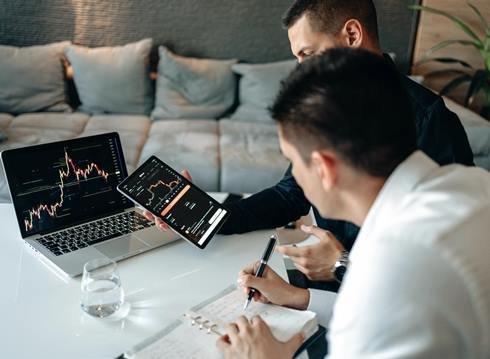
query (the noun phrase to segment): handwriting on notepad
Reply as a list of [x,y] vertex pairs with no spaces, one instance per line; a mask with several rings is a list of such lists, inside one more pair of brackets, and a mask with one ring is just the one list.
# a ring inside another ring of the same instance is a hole
[[297,311],[269,304],[254,302],[250,305],[246,312],[243,312],[242,305],[246,298],[246,296],[242,290],[238,289],[199,309],[199,313],[205,317],[223,325],[235,321],[239,316],[244,315],[249,319],[256,315],[260,315],[263,320],[268,324],[275,337],[280,340],[286,340],[296,333],[303,329],[299,324],[304,324],[310,315],[305,312]]

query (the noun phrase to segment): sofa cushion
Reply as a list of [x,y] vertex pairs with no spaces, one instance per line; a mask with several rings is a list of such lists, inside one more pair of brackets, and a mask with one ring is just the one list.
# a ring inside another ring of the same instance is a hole
[[7,113],[0,113],[0,130],[4,130],[11,122],[14,117],[11,115]]
[[263,64],[237,64],[232,67],[233,71],[241,76],[239,83],[239,106],[231,118],[235,120],[246,121],[253,121],[272,122],[268,109],[273,103],[279,91],[281,81],[286,78],[296,65],[296,61],[292,60]]
[[88,115],[80,112],[68,113],[49,113],[43,112],[41,113],[33,113],[20,115],[14,118],[10,123],[9,130],[23,128],[32,128],[39,131],[41,140],[46,136],[50,137],[50,132],[54,130],[63,130],[73,134],[74,137],[83,130],[89,117]]
[[63,60],[65,47],[70,44],[69,41],[40,46],[18,47],[0,45],[0,111],[15,114],[40,111],[71,111],[70,106],[66,104]]
[[266,123],[256,123],[222,120],[220,124],[221,188],[223,191],[239,193],[253,193],[275,184],[281,179],[288,165],[288,161],[281,154],[275,125]]
[[476,166],[481,167],[489,171],[490,171],[490,156],[488,155],[486,156],[476,156],[474,157],[474,161]]
[[[10,120],[4,130],[8,138],[8,140],[0,144],[0,151],[8,149],[16,148],[50,142],[70,139],[75,137],[81,133],[88,120],[88,115],[80,113],[35,113],[31,114],[25,114],[17,117]],[[0,166],[0,202],[9,202],[10,198],[3,170],[3,166]]]
[[8,137],[4,131],[4,130],[10,123],[13,117],[9,114],[0,113],[0,143],[1,143],[7,140]]
[[177,120],[171,120],[155,122],[151,128],[148,139],[143,149],[140,160],[140,164],[152,155],[155,155],[172,167],[178,171],[188,169],[193,177],[193,181],[204,190],[209,191],[219,191],[218,125],[216,120],[187,120],[179,119]]
[[476,165],[490,170],[490,122],[486,120],[471,110],[460,105],[447,97],[443,97],[446,106],[452,111],[457,114],[461,121],[461,122],[465,129],[474,156],[474,160]]
[[465,130],[468,136],[469,141],[473,152],[475,156],[490,156],[490,126],[486,127],[480,126],[482,127],[465,127]]
[[111,47],[88,48],[74,45],[67,47],[65,51],[73,70],[74,81],[81,103],[80,111],[96,114],[109,113],[134,114],[149,114],[153,104],[151,81],[149,75],[149,56],[153,43],[151,39],[147,39],[123,46]]
[[481,126],[486,127],[490,127],[490,122],[486,120],[480,116],[476,113],[445,96],[442,97],[448,109],[452,111],[457,114],[461,121],[464,127],[479,127]]
[[158,68],[158,76],[156,84],[156,90],[155,107],[152,113],[152,118],[156,120],[184,118],[188,119],[197,118],[216,118],[222,116],[234,103],[235,97],[236,77],[230,67],[238,61],[234,60],[223,60],[188,58],[174,54],[164,46],[159,46],[159,52],[160,58]]
[[140,115],[100,115],[98,116],[92,116],[89,120],[84,130],[79,136],[86,136],[109,132],[118,132],[121,140],[121,144],[126,164],[130,173],[135,169],[143,147],[147,137],[151,122],[149,117]]

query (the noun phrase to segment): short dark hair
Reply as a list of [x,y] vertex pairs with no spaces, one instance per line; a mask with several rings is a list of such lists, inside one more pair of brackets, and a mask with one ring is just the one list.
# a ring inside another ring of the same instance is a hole
[[310,59],[299,65],[282,84],[280,92],[271,109],[272,116],[279,125],[285,138],[297,148],[304,160],[308,163],[312,150],[331,149],[338,153],[350,165],[375,177],[386,177],[416,149],[416,130],[412,105],[404,86],[401,77],[393,66],[380,56],[362,49],[334,48],[323,54]]
[[371,39],[377,43],[379,42],[376,8],[372,0],[295,0],[283,17],[283,26],[288,29],[295,24],[306,13],[311,25],[315,31],[336,35],[340,32],[345,23],[350,19],[355,19],[359,21]]

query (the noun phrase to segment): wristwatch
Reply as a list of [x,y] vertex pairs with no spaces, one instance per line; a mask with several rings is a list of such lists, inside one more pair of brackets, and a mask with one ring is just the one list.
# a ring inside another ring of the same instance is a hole
[[334,279],[341,283],[346,272],[349,264],[349,252],[345,250],[343,250],[340,255],[339,259],[336,262],[332,267],[331,269],[331,273],[333,274]]

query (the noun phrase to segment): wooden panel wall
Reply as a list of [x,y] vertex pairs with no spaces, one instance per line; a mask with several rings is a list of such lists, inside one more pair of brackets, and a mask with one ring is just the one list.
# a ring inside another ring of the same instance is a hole
[[[422,12],[420,19],[414,54],[414,65],[421,59],[425,51],[441,41],[451,39],[467,39],[465,33],[454,25],[451,21],[441,16]],[[447,11],[461,18],[478,30],[477,34],[482,36],[484,32],[477,17],[467,5],[467,0],[423,0],[424,5]],[[483,67],[483,63],[478,53],[474,48],[457,45],[453,45],[437,52],[432,56],[443,57],[455,57],[468,62],[475,67]],[[458,66],[448,66],[436,63],[429,63],[418,66],[413,66],[412,73],[422,75],[431,71],[441,69],[445,67],[453,68]],[[490,0],[469,0],[472,4],[479,8],[485,18],[490,22]],[[425,84],[432,89],[440,90],[452,77],[440,77],[426,79]],[[462,87],[449,96],[459,102],[463,102],[467,87]],[[478,110],[480,100],[473,107],[474,110]]]

